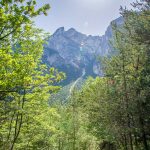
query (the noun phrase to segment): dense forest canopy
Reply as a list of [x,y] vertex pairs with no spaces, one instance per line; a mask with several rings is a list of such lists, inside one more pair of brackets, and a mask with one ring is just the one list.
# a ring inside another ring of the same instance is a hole
[[120,26],[113,24],[113,37],[111,41],[115,53],[108,57],[104,57],[100,59],[101,68],[103,71],[104,76],[95,78],[89,77],[79,88],[75,88],[76,81],[71,87],[69,97],[61,97],[61,95],[56,96],[54,101],[53,94],[57,92],[61,87],[56,85],[65,78],[64,73],[56,71],[57,69],[47,67],[42,61],[43,50],[43,46],[46,42],[48,35],[41,30],[35,27],[32,18],[42,14],[47,15],[47,10],[51,7],[47,4],[40,8],[36,9],[37,1],[33,0],[28,1],[24,0],[1,0],[0,3],[0,149],[5,150],[97,150],[150,150],[150,0],[144,0],[138,1],[132,4],[133,10],[128,10],[121,7],[120,12],[125,22]]

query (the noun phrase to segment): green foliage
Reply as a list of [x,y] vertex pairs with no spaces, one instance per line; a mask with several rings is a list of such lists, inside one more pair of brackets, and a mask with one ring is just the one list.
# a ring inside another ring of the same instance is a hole
[[26,0],[28,1],[22,0],[1,0],[0,3],[0,41],[2,40],[6,40],[6,38],[11,37],[12,37],[12,39],[17,35],[22,33],[22,31],[27,31],[30,29],[31,25],[31,18],[35,17],[41,14],[43,14],[47,15],[47,11],[50,7],[49,4],[46,4],[40,8],[36,9],[36,0]]
[[83,112],[77,103],[78,101],[78,94],[76,93],[74,93],[67,103],[63,104],[62,105],[62,100],[61,98],[51,104],[51,107],[57,109],[57,113],[59,114],[60,118],[55,122],[55,126],[57,130],[58,131],[54,133],[51,139],[51,148],[54,150],[71,150],[69,149],[75,150],[79,149],[84,150],[95,150],[97,146],[97,139],[90,133],[88,133],[87,129],[88,121],[87,114]]
[[[48,4],[36,10],[36,0],[27,1],[23,0],[2,0],[0,3],[0,90],[0,149],[7,150],[21,150],[25,149],[34,150],[49,149],[56,150],[83,150],[110,149],[114,150],[118,149],[123,150],[149,150],[150,112],[150,103],[149,99],[150,95],[150,29],[149,25],[150,19],[150,6],[149,1],[134,2],[133,6],[140,11],[121,9],[122,15],[124,18],[124,25],[117,27],[114,24],[114,34],[113,41],[116,55],[108,58],[103,58],[103,68],[105,77],[89,78],[81,89],[75,90],[74,84],[64,88],[61,92],[51,98],[51,94],[55,93],[61,88],[56,84],[64,78],[64,74],[53,68],[49,68],[40,61],[43,53],[43,45],[47,35],[40,30],[34,27],[31,21],[32,18],[42,13],[46,15],[46,11],[50,8]],[[67,94],[67,101],[63,102]]]
[[150,38],[149,36],[150,30],[149,24],[150,20],[150,9],[149,1],[143,1],[132,4],[139,12],[132,10],[121,9],[122,15],[124,18],[124,26],[114,26],[114,30],[113,45],[116,50],[117,55],[112,57],[103,59],[103,68],[105,72],[105,78],[97,78],[95,79],[89,78],[84,86],[81,91],[78,92],[78,103],[81,108],[82,112],[87,113],[88,125],[88,129],[99,141],[101,143],[99,147],[105,149],[109,148],[114,149],[137,150],[135,149],[144,150],[148,150],[150,147],[149,133],[150,129],[149,126],[150,120],[149,116],[150,112],[150,103],[149,99],[150,87],[150,73],[150,54],[149,56]]
[[27,1],[21,0],[9,1],[0,1],[0,69],[0,117],[1,115],[0,124],[0,149],[6,150],[21,149],[50,149],[50,138],[52,134],[56,132],[55,126],[53,126],[54,121],[58,119],[59,116],[54,108],[50,108],[48,104],[48,100],[50,96],[50,93],[57,91],[60,87],[53,85],[57,82],[61,81],[64,77],[64,73],[58,73],[57,69],[51,68],[49,71],[46,65],[42,65],[41,59],[43,52],[43,45],[45,42],[46,35],[40,30],[35,28],[34,27],[31,22],[31,17],[40,15],[43,11],[44,15],[49,7],[50,6],[46,5],[35,11],[36,1]]
[[[4,149],[13,149],[13,147],[16,149],[22,149],[28,146],[31,149],[38,149],[40,145],[39,142],[44,142],[48,143],[48,137],[50,137],[50,133],[55,131],[55,127],[53,127],[53,124],[44,120],[49,120],[48,116],[53,116],[57,118],[57,114],[53,114],[52,109],[48,105],[48,100],[50,96],[50,93],[55,91],[60,88],[51,84],[58,82],[62,79],[63,75],[62,73],[58,73],[55,69],[51,68],[48,74],[44,72],[48,72],[46,66],[41,64],[41,59],[43,48],[43,40],[41,36],[41,31],[32,27],[28,32],[24,32],[22,35],[17,38],[17,42],[13,46],[9,45],[6,47],[1,47],[0,55],[1,59],[0,62],[2,66],[0,70],[0,97],[1,101],[0,102],[1,108],[0,112],[1,116],[1,120],[0,124],[1,128],[0,132],[1,134],[1,147]],[[49,146],[47,143],[45,146]]]

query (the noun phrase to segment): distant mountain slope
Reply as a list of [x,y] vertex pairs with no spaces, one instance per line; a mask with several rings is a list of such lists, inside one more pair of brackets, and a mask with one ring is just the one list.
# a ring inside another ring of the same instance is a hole
[[[52,66],[58,68],[58,70],[65,72],[67,76],[67,79],[62,83],[67,84],[68,84],[74,81],[82,75],[82,70],[85,69],[85,76],[87,76],[92,75],[90,76],[102,75],[100,71],[99,66],[97,62],[97,57],[100,56],[105,56],[110,54],[112,50],[112,48],[109,43],[110,40],[112,36],[112,29],[111,24],[107,29],[104,36],[94,36],[90,35],[88,36],[79,32],[72,28],[66,31],[65,32],[64,27],[59,27],[61,28],[57,29],[55,33],[49,38],[48,43],[45,47],[43,58],[43,60],[47,65]],[[113,21],[118,24],[122,24],[123,23],[123,19],[121,17]]]

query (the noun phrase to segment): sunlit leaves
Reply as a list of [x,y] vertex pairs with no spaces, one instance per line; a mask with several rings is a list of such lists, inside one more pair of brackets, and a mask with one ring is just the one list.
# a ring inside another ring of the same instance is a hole
[[40,8],[36,9],[36,0],[31,1],[17,0],[2,0],[0,3],[0,40],[4,40],[8,35],[9,37],[14,35],[18,33],[20,33],[24,31],[24,25],[26,30],[30,29],[27,26],[32,22],[31,18],[34,17],[39,16],[37,15],[43,14],[47,15],[47,9],[48,11],[50,7],[49,4],[46,4]]
[[[46,5],[36,10],[36,1],[11,0],[2,1],[0,3],[0,71],[0,113],[1,117],[0,124],[0,149],[21,149],[27,148],[27,146],[31,147],[36,149],[40,147],[38,143],[42,141],[42,142],[49,143],[51,133],[57,132],[53,124],[55,119],[60,118],[55,109],[49,108],[48,101],[52,92],[55,92],[61,88],[58,86],[54,86],[55,82],[61,81],[64,77],[63,73],[59,73],[56,69],[52,69],[49,71],[46,65],[42,64],[41,60],[43,51],[43,45],[48,34],[45,34],[39,29],[34,28],[31,22],[31,17],[44,13],[44,15],[49,8],[49,5]],[[47,144],[45,147],[49,146],[51,144]]]

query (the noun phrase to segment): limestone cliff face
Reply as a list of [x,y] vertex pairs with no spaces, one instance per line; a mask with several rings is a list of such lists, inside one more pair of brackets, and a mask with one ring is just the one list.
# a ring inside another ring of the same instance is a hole
[[[103,36],[94,36],[90,35],[88,36],[77,31],[73,28],[69,29],[70,30],[65,31],[64,27],[61,27],[58,29],[56,31],[49,39],[48,41],[48,45],[45,46],[44,56],[43,57],[43,61],[47,63],[49,65],[57,68],[60,70],[65,72],[68,78],[66,83],[68,83],[77,78],[82,74],[82,70],[85,69],[86,75],[91,75],[93,76],[98,75],[102,75],[97,62],[97,57],[100,56],[105,56],[110,54],[112,50],[112,48],[109,43],[111,42],[109,42],[112,37],[112,29],[111,25],[110,25]],[[121,17],[113,21],[114,22],[120,25],[121,24],[123,23],[123,19]]]

